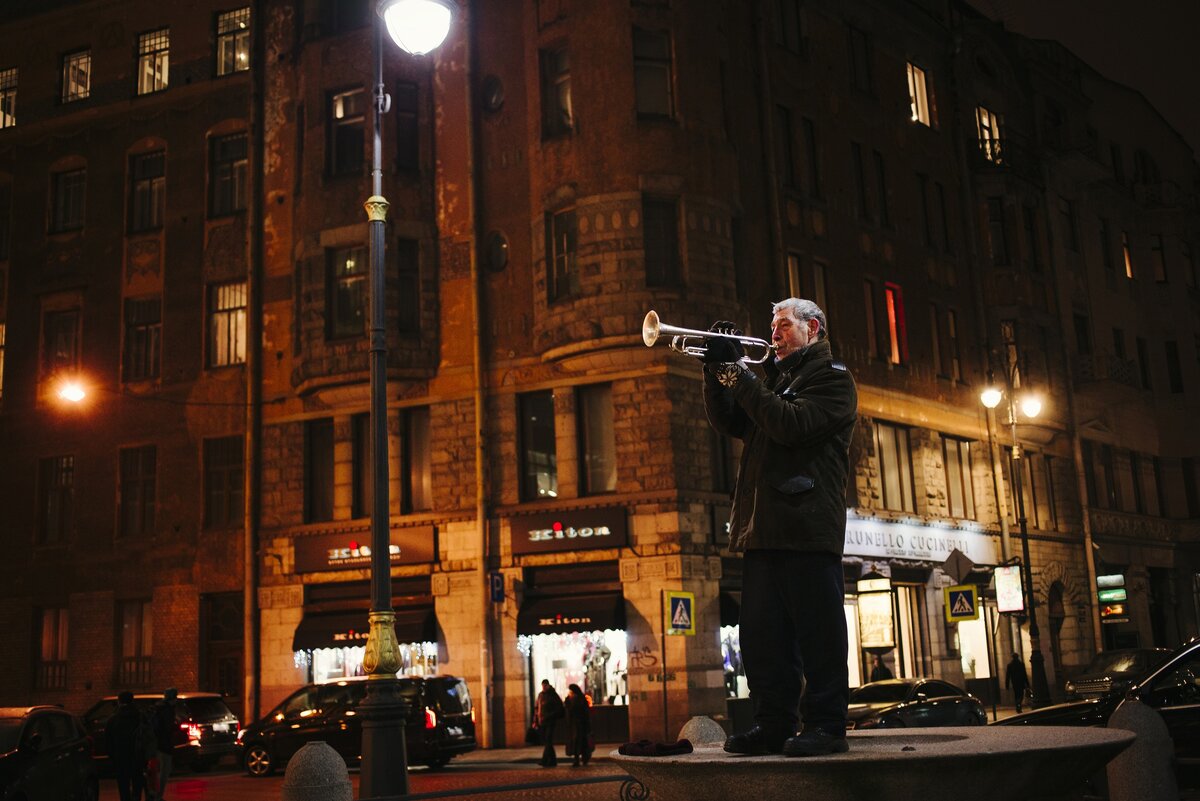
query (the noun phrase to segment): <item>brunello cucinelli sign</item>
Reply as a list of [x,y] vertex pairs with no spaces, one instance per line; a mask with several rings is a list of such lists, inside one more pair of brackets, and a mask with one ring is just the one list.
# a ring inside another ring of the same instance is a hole
[[625,508],[582,509],[513,517],[510,521],[512,553],[519,554],[571,551],[622,547],[627,544],[628,536],[627,512]]
[[[301,573],[347,569],[363,569],[371,566],[370,532],[359,532],[351,534],[334,534],[295,538],[295,572]],[[391,530],[390,536],[390,561],[392,565],[403,564],[431,563],[435,558],[435,526],[418,526]]]

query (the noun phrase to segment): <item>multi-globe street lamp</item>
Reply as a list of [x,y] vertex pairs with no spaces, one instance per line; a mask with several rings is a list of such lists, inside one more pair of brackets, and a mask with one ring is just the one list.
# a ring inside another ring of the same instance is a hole
[[453,0],[379,0],[372,21],[373,59],[373,93],[371,195],[364,204],[368,218],[369,263],[370,409],[372,467],[371,552],[371,601],[368,636],[362,664],[368,675],[367,695],[359,711],[363,718],[362,765],[360,775],[360,796],[365,799],[408,795],[405,725],[408,712],[396,675],[402,665],[395,629],[395,614],[391,604],[391,570],[387,419],[384,239],[388,201],[383,197],[381,119],[391,106],[383,81],[383,25],[397,45],[414,56],[429,53],[443,43],[457,8]]
[[1017,405],[1025,418],[1033,419],[1042,411],[1041,397],[1033,392],[1025,391],[1020,394],[1020,376],[1015,359],[1004,373],[1005,383],[1003,389],[991,383],[980,392],[980,401],[990,411],[995,409],[1003,400],[1007,400],[1007,425],[1011,426],[1012,448],[1012,472],[1013,490],[1023,557],[1024,588],[1029,625],[1032,706],[1039,707],[1051,702],[1043,655],[1040,648],[1040,633],[1036,611],[1036,601],[1033,583],[1026,513],[1023,494],[1023,454],[1017,431]]

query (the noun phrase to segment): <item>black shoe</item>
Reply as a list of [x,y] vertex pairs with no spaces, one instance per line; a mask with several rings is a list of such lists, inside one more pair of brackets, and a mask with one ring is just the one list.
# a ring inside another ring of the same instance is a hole
[[848,752],[848,742],[844,736],[831,734],[820,730],[813,730],[804,732],[787,740],[783,745],[782,750],[783,755],[788,757],[803,756],[816,756]]
[[790,735],[785,732],[772,733],[758,725],[746,732],[733,735],[727,738],[724,744],[724,751],[736,754],[756,755],[777,754],[781,752],[784,743]]

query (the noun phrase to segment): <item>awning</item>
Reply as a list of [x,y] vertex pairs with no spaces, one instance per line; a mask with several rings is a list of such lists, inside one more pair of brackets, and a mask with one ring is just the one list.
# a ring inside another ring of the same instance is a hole
[[722,627],[739,625],[740,610],[741,604],[741,591],[721,591],[719,597],[720,624]]
[[[327,648],[354,647],[365,645],[369,630],[367,611],[363,610],[304,615],[294,634],[292,646],[293,651]],[[436,619],[433,607],[414,607],[395,610],[396,618],[395,627],[398,643],[436,642]]]
[[625,602],[622,594],[618,592],[584,595],[544,597],[526,600],[519,612],[517,623],[517,633],[528,635],[547,633],[560,633],[620,630],[625,628]]

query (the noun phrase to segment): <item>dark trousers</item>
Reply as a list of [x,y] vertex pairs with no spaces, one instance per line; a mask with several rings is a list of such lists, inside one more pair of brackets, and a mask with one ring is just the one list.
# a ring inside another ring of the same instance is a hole
[[1012,690],[1013,694],[1015,711],[1019,713],[1022,709],[1024,698],[1026,691],[1026,687],[1013,685]]
[[844,736],[849,691],[847,658],[848,640],[844,609],[844,582],[841,560],[837,554],[776,550],[752,550],[744,554],[742,602],[739,623],[743,665],[753,705],[756,724],[772,732],[794,733],[804,686],[803,722],[806,730],[820,729],[836,736]]
[[557,765],[557,757],[553,740],[556,727],[558,721],[555,719],[546,721],[541,724],[541,732],[544,739],[544,748],[541,760],[543,766],[551,767]]
[[116,780],[120,801],[141,801],[145,780],[144,767],[118,763],[114,765]]

